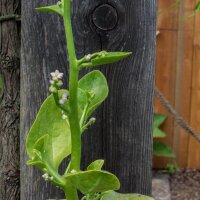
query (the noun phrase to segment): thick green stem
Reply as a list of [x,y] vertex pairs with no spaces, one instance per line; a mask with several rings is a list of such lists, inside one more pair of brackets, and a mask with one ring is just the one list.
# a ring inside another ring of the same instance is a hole
[[64,189],[66,200],[78,200],[78,195],[76,190],[74,190],[74,189],[71,185],[67,183],[66,185],[67,185]]
[[[67,44],[67,48],[68,52],[70,69],[69,86],[69,104],[70,108],[69,115],[69,119],[71,134],[71,141],[72,145],[71,150],[71,159],[70,170],[74,170],[78,171],[80,170],[81,152],[81,138],[79,121],[78,116],[78,98],[77,100],[78,92],[78,77],[79,73],[76,55],[75,50],[73,35],[71,21],[71,0],[64,0],[64,21],[66,36]],[[69,183],[68,185],[66,182],[66,189],[64,190],[66,195],[67,200],[78,200],[77,190]]]
[[64,20],[66,35],[67,43],[67,47],[69,58],[70,69],[69,86],[69,103],[70,107],[69,120],[71,132],[72,145],[71,158],[71,169],[77,170],[77,172],[80,168],[81,152],[81,140],[80,127],[78,117],[78,102],[77,98],[78,88],[78,76],[79,72],[78,67],[75,50],[71,23],[70,4],[70,0],[65,0],[64,5]]

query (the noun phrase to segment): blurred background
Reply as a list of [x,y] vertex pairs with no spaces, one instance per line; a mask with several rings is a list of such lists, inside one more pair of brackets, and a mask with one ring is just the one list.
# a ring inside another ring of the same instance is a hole
[[[158,16],[157,51],[156,74],[156,86],[176,111],[178,113],[185,119],[196,132],[200,133],[200,11],[200,1],[194,0],[158,0]],[[165,168],[169,164],[183,168],[183,167],[192,168],[200,168],[200,143],[187,133],[184,129],[180,128],[175,121],[173,116],[167,112],[166,108],[162,105],[158,98],[155,98],[155,113],[164,115],[163,122],[159,124],[160,128],[165,135],[157,138],[154,140],[165,144],[172,150],[177,157],[173,156],[172,152],[168,152],[168,156],[166,150],[160,149],[157,146],[157,151],[161,150],[161,155],[158,156],[154,156],[154,168]],[[162,156],[162,151],[164,151],[164,155]]]

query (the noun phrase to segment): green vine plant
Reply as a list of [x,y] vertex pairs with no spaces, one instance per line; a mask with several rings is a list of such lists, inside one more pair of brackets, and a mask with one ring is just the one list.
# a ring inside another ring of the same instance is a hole
[[[107,82],[103,74],[97,70],[90,72],[84,76],[79,81],[79,71],[86,68],[107,64],[119,61],[131,55],[131,52],[110,52],[102,51],[87,55],[80,59],[77,59],[75,49],[71,21],[71,13],[70,8],[71,0],[63,0],[54,5],[38,8],[36,10],[57,13],[63,17],[65,29],[67,45],[67,50],[69,58],[69,89],[61,89],[64,74],[57,70],[51,73],[50,87],[49,89],[51,94],[43,103],[31,128],[27,138],[26,145],[27,153],[31,159],[26,164],[33,165],[43,172],[42,176],[45,180],[50,182],[64,191],[67,200],[79,200],[78,191],[82,193],[82,200],[150,200],[153,198],[137,194],[122,194],[114,192],[120,188],[120,182],[116,176],[102,169],[104,162],[103,160],[97,160],[91,163],[84,171],[80,169],[81,159],[81,134],[91,125],[95,122],[95,118],[91,117],[92,114],[108,96],[108,89]],[[67,156],[71,159],[64,173],[60,174],[58,170],[61,163]]]
[[160,138],[164,138],[166,137],[166,133],[160,129],[160,127],[166,120],[166,116],[162,114],[154,114],[153,133],[154,142],[153,143],[153,151],[154,155],[160,157],[175,158],[176,156],[173,150],[167,145],[162,142],[161,142],[156,139]]
[[[166,133],[160,129],[160,126],[163,125],[167,118],[165,115],[161,114],[154,114],[153,132],[153,139],[154,137],[153,146],[153,152],[154,156],[169,158],[174,159],[176,158],[176,155],[172,148],[161,141],[158,141],[158,139],[161,139],[166,137]],[[177,164],[175,160],[173,160],[172,163],[168,163],[165,168],[165,169],[162,170],[163,172],[167,172],[171,174],[175,173],[175,172],[179,171],[179,169]]]

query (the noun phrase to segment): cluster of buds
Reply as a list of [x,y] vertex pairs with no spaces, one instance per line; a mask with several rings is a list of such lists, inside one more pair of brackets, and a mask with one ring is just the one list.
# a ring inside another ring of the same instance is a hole
[[41,176],[43,177],[45,181],[53,180],[53,179],[52,175],[51,177],[47,174],[49,173],[46,173]]
[[66,92],[65,91],[62,95],[61,99],[59,100],[59,104],[62,105],[68,100],[68,96]]
[[51,78],[50,83],[51,85],[49,89],[51,93],[56,93],[58,90],[63,84],[62,80],[63,76],[63,73],[60,73],[57,69],[56,71],[51,73]]

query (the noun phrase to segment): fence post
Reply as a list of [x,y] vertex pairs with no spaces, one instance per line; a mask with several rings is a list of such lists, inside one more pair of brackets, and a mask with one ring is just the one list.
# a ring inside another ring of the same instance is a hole
[[19,198],[19,158],[19,102],[19,94],[20,86],[19,88],[20,76],[19,72],[20,64],[19,60],[20,44],[20,24],[14,19],[6,19],[5,16],[9,15],[20,14],[20,0],[5,0],[0,2],[0,199],[3,200],[9,199],[18,200]]
[[[105,168],[116,174],[121,179],[121,192],[136,192],[150,195],[151,191],[152,135],[153,109],[153,95],[155,52],[156,12],[156,0],[125,0],[110,0],[106,1],[102,0],[73,0],[73,15],[75,40],[78,57],[100,50],[115,51],[133,51],[133,56],[121,62],[100,68],[108,79],[110,91],[108,99],[96,113],[97,122],[84,136],[83,142],[85,145],[83,149],[83,158],[82,162],[84,167],[94,160],[101,158],[105,159]],[[22,0],[22,24],[21,75],[21,200],[30,200],[62,198],[60,191],[44,182],[41,178],[41,174],[36,170],[25,165],[27,158],[25,151],[25,138],[32,123],[39,107],[48,94],[48,76],[50,72],[56,69],[68,73],[67,66],[67,57],[65,51],[65,40],[63,30],[63,24],[58,16],[46,13],[37,13],[34,8],[45,4],[46,1],[42,0],[28,1]]]

